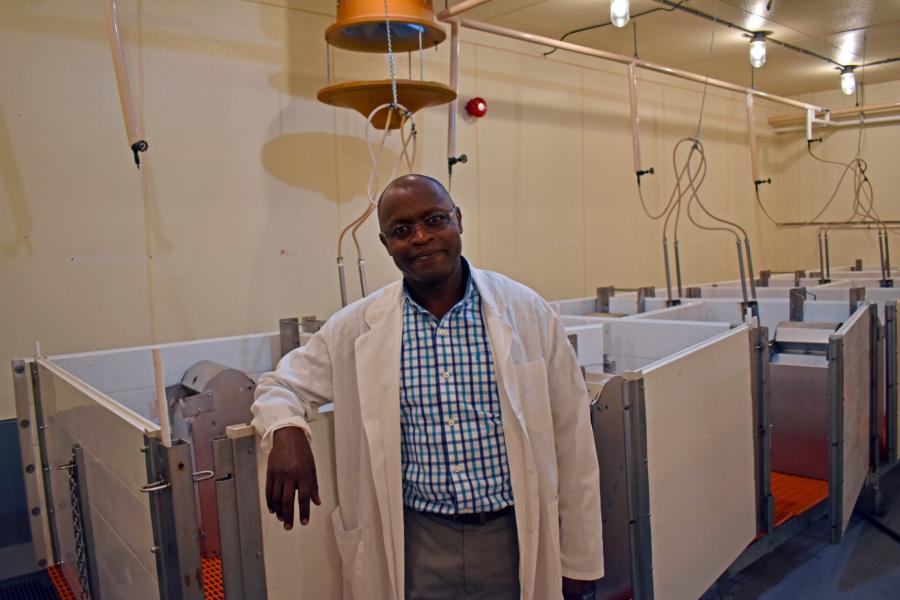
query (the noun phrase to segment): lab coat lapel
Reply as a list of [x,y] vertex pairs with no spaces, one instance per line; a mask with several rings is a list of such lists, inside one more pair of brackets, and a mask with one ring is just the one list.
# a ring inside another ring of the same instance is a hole
[[402,288],[397,285],[380,296],[365,313],[365,320],[370,329],[356,340],[355,344],[360,411],[370,458],[379,514],[383,525],[384,542],[387,553],[390,577],[395,597],[401,597],[403,580],[403,534],[402,470],[400,451],[400,416],[399,393],[400,359],[402,328]]
[[528,459],[526,426],[514,359],[512,355],[512,345],[515,333],[511,325],[503,315],[502,300],[494,294],[494,289],[487,277],[474,267],[471,272],[483,301],[483,312],[500,385],[499,390],[502,411],[509,414],[509,419],[504,414],[504,433],[513,494],[516,507],[516,523],[520,554],[520,578],[522,598],[531,598],[534,585],[534,578],[537,561],[537,538],[538,508],[534,501],[537,496],[537,482],[534,473],[528,474],[529,470],[534,470],[533,462]]

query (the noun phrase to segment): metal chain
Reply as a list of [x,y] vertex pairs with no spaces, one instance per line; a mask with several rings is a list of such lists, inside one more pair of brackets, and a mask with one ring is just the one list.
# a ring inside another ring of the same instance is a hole
[[73,529],[77,566],[78,578],[81,589],[80,594],[80,600],[90,600],[90,587],[86,556],[81,498],[78,482],[78,477],[75,448],[73,446],[71,463],[66,466],[68,478],[72,511]]
[[384,0],[385,14],[386,34],[388,53],[388,59],[391,77],[392,107],[396,107],[399,103],[398,98],[396,76],[396,68],[395,59],[392,47],[391,25],[388,4],[389,0]]

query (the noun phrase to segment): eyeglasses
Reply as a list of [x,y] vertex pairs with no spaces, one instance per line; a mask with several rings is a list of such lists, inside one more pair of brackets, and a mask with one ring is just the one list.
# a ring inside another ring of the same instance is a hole
[[408,241],[413,237],[417,228],[421,226],[424,231],[431,233],[437,233],[444,230],[450,223],[457,211],[457,206],[449,211],[436,213],[415,222],[406,224],[399,225],[388,231],[383,232],[387,237],[394,241]]

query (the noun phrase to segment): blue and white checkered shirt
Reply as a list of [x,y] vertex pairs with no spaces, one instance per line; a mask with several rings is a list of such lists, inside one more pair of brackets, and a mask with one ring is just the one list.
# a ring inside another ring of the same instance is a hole
[[401,411],[401,449],[404,503],[414,509],[431,513],[450,514],[495,511],[511,505],[513,501],[496,376],[482,311],[481,298],[466,266],[468,280],[464,297],[439,320],[412,299],[404,286],[404,302],[400,389]]

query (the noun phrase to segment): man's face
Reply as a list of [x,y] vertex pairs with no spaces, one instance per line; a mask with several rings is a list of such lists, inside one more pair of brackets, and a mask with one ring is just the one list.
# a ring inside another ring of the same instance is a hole
[[426,180],[412,180],[403,184],[390,187],[383,195],[379,212],[381,231],[380,238],[387,251],[407,280],[422,284],[438,284],[450,276],[458,266],[461,253],[461,242],[462,224],[459,209],[454,207],[451,199],[441,190]]

